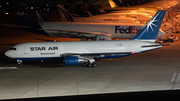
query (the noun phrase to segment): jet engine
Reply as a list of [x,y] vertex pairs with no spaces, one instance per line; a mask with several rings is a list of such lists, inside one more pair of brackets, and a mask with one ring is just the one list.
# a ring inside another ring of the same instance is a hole
[[104,34],[100,34],[98,35],[97,35],[95,40],[98,41],[111,40],[111,35],[107,34],[106,35]]
[[74,56],[66,56],[64,59],[65,66],[66,65],[78,65],[80,62],[80,64],[83,63],[88,63],[88,59],[78,58],[80,57]]
[[64,58],[65,65],[78,65],[79,64],[79,60],[77,56],[68,56]]

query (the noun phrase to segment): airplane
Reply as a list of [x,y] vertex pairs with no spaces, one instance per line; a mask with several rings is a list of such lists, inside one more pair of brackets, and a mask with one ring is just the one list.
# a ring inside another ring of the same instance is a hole
[[[81,17],[83,18],[78,17],[74,17],[74,21],[77,22],[113,22],[122,23],[122,22],[124,23],[132,21],[131,23],[133,22],[138,23],[136,22],[143,24],[144,24],[150,20],[155,13],[156,15],[156,11],[152,10],[145,10],[141,8],[142,9],[136,10],[131,10],[111,11],[108,13],[104,13],[106,14],[99,13],[99,15],[95,14],[93,14],[93,11],[95,11],[95,7],[94,9],[93,6],[86,0],[84,0],[85,4],[84,2],[85,6],[86,4],[90,5],[86,8],[90,7],[89,8],[90,10],[86,12],[89,12],[90,17]],[[72,0],[73,4],[71,3],[72,6],[75,6],[73,10],[78,12],[81,9],[75,9],[78,8],[78,7]],[[61,5],[57,5],[58,9],[63,9],[63,11],[68,12],[68,11],[65,10]],[[63,12],[60,10],[59,11],[61,16],[62,16],[61,12]],[[79,14],[82,15],[83,15],[83,13]],[[63,21],[67,21],[65,20],[63,20]],[[100,19],[103,18],[105,19]],[[69,15],[71,15],[70,13]],[[68,17],[67,15],[66,17]],[[62,18],[61,20],[62,22]]]
[[93,16],[96,17],[117,17],[121,18],[123,16],[131,18],[134,18],[138,21],[142,22],[147,21],[148,22],[152,17],[150,14],[138,12],[115,12],[117,13],[112,12],[114,13],[109,13],[98,15]]
[[[114,23],[96,23],[78,22],[39,22],[25,9],[21,3],[16,0],[13,0],[14,3],[17,10],[17,17],[20,23],[20,25],[14,25],[21,28],[28,29],[29,31],[33,31],[40,34],[58,37],[66,37],[77,38],[81,38],[81,40],[91,39],[94,40],[107,40],[113,38],[132,38],[143,28],[144,24],[136,24],[120,23],[122,24]],[[160,31],[159,30],[158,36],[160,36],[164,35],[164,32]]]
[[88,68],[89,67],[95,67],[98,65],[95,63],[95,59],[102,58],[117,58],[127,56],[152,50],[162,47],[163,46],[159,43],[155,42],[160,27],[165,14],[166,10],[159,10],[153,17],[142,29],[135,37],[129,40],[121,40],[101,41],[85,41],[83,42],[79,41],[71,42],[73,41],[65,42],[37,42],[23,43],[15,45],[5,52],[5,55],[10,58],[16,59],[19,65],[19,67],[22,67],[22,62],[25,60],[40,60],[57,59],[61,58],[64,60],[64,64],[67,65],[73,65],[86,64]]
[[160,0],[156,1],[155,0],[151,2],[147,3],[149,2],[143,4],[131,6],[132,7],[127,7],[123,6],[123,8],[119,0],[118,1],[116,0],[108,0],[110,5],[110,6],[106,4],[105,3],[103,0],[99,0],[101,4],[103,9],[106,10],[126,10],[124,9],[128,10],[127,9],[131,10],[135,9],[133,10],[137,9],[135,10],[142,8],[146,10],[156,10],[154,11],[160,10],[167,9],[179,3],[178,1],[174,0],[168,1],[164,0]]
[[[133,9],[127,10],[123,10],[122,12],[122,9],[117,11],[111,11],[111,10],[107,13],[101,14],[103,13],[98,13],[100,10],[95,9],[87,0],[83,0],[85,7],[88,11],[87,12],[89,13],[89,17],[88,18],[96,17],[100,18],[101,17],[107,17],[112,19],[112,18],[114,19],[121,18],[125,19],[123,18],[136,18],[136,20],[143,24],[144,24],[149,21],[150,18],[151,20],[152,16],[154,16],[156,14],[157,10],[155,12],[154,8],[153,10],[149,9],[151,10],[147,9],[145,11],[145,8],[138,8],[138,11],[137,9],[131,10]],[[73,2],[74,3],[68,3],[72,5],[70,6],[73,6],[72,10],[80,13],[76,13],[76,14],[83,15],[83,13],[82,13],[78,12],[81,10],[81,12],[84,12],[81,9],[76,9],[79,7],[71,0],[67,0]],[[86,19],[85,20],[86,22],[87,20],[87,18],[86,18],[87,16],[82,18]],[[79,19],[79,18],[77,19],[81,21],[84,19]],[[124,2],[129,2],[127,1],[121,1]],[[114,0],[111,2],[115,2],[115,0]],[[110,0],[108,1],[110,2],[112,1]],[[139,6],[135,6],[136,8]],[[139,5],[140,6],[143,4]],[[98,8],[101,9],[103,8]],[[116,20],[115,22],[117,22]]]
[[90,4],[87,0],[83,0],[84,7],[84,11],[77,6],[74,2],[75,1],[69,0],[67,0],[69,4],[67,4],[71,6],[71,10],[73,15],[76,14],[80,16],[81,17],[91,17],[91,15],[93,15],[102,14],[106,12],[102,9],[101,8],[97,9],[92,6],[91,3]]
[[98,9],[91,5],[91,3],[87,0],[83,0],[85,11],[90,11],[92,13],[90,14],[96,15],[106,13],[102,8],[98,8]]
[[146,13],[150,15],[148,16],[154,16],[157,12],[153,10],[144,10],[144,8],[140,8],[139,10],[127,10],[115,11],[111,11],[108,13]]
[[120,0],[122,1],[116,0],[112,0],[115,2],[117,3],[115,4],[119,4],[118,5],[123,7],[124,6],[132,6],[145,3],[151,1],[149,0]]
[[137,10],[141,9],[148,10],[155,10],[153,11],[163,10],[161,7],[152,5],[141,5],[143,6],[139,5],[132,6],[128,7],[130,6],[126,7],[124,6],[122,7],[118,5],[112,0],[108,0],[109,4],[106,4],[103,0],[99,0],[100,3],[103,10],[104,9],[106,11],[107,11],[111,10],[109,11],[116,10],[114,11],[119,10]]
[[70,6],[72,10],[72,13],[75,14],[77,14],[81,17],[89,17],[90,16],[89,12],[85,11],[83,11],[77,6],[76,5],[72,0],[67,0],[69,4],[67,5],[71,5]]
[[[100,13],[100,10],[95,9],[87,0],[83,0],[85,7],[86,9],[87,7],[87,11],[89,15],[89,17],[87,18],[98,17],[98,18],[103,17],[120,18],[124,17],[122,18],[128,18],[126,17],[132,18],[134,17],[135,18],[139,21],[144,24],[145,21],[145,23],[148,22],[156,12],[153,12],[153,10],[144,10],[144,8],[139,9],[137,12],[137,9],[135,13],[135,11],[130,12],[126,10],[127,12],[120,10],[122,11],[109,11],[109,13]],[[72,0],[68,0],[74,12],[75,11],[80,13],[75,13],[82,16],[84,14],[82,10],[77,8],[79,7],[76,5],[75,4]],[[87,16],[82,18],[86,19]],[[79,20],[81,21],[84,19]],[[101,9],[103,8],[98,8]],[[79,12],[81,11],[82,13]],[[57,6],[59,6],[58,4]],[[60,6],[59,8],[61,8]]]
[[[60,19],[61,21],[72,22],[94,22],[98,23],[96,22],[101,23],[112,23],[110,22],[117,23],[134,23],[139,24],[141,23],[134,18],[128,18],[125,16],[121,16],[121,18],[117,17],[73,17],[64,7],[59,4],[57,6],[60,13],[61,19]],[[42,17],[40,16],[43,16],[39,13],[41,12],[37,13],[39,19],[41,19],[41,21],[44,21]]]

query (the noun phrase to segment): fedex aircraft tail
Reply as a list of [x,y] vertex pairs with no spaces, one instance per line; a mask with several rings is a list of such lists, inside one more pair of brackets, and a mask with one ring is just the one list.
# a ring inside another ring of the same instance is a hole
[[38,21],[32,16],[30,12],[25,9],[23,5],[21,5],[21,3],[17,0],[12,0],[14,5],[17,12],[17,17],[20,24],[24,25],[28,26],[26,25],[34,24],[38,24]]
[[26,10],[24,6],[17,0],[11,0],[13,1],[13,5],[14,5],[17,12],[17,17],[20,25],[24,27],[28,27],[24,29],[25,28],[19,27],[21,28],[28,31],[33,32],[40,34],[47,35],[47,33],[43,30],[42,29],[42,28],[39,24],[39,23],[28,10]]
[[142,40],[155,42],[157,35],[159,31],[159,29],[160,27],[165,14],[166,10],[159,10],[149,21],[140,31],[135,37],[130,40]]

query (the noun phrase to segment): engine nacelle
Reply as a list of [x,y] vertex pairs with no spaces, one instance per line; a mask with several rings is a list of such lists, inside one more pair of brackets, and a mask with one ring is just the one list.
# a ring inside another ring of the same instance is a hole
[[78,65],[79,64],[79,60],[77,56],[67,56],[67,58],[66,56],[64,60],[65,64],[66,65]]

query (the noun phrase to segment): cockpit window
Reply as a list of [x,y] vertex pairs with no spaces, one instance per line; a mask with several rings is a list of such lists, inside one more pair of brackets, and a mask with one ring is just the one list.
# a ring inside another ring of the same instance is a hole
[[14,50],[15,52],[16,48],[11,48],[8,50]]

